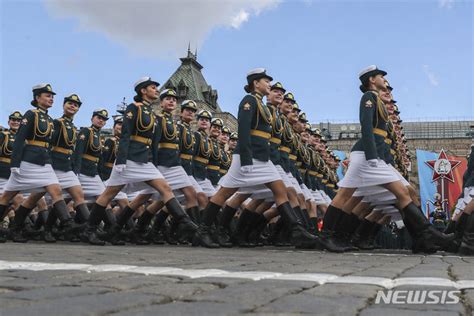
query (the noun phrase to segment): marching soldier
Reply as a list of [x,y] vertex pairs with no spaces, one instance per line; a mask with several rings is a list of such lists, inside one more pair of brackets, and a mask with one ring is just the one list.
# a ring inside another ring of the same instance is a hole
[[[75,172],[73,172],[73,153],[76,145],[77,131],[73,123],[74,115],[78,112],[82,102],[80,98],[77,94],[70,94],[64,98],[63,107],[63,116],[53,121],[54,127],[51,143],[52,144],[51,151],[52,165],[61,187],[64,190],[69,194],[74,202],[74,207],[76,212],[75,221],[81,224],[86,222],[89,216],[89,211],[85,202],[81,184]],[[42,223],[44,225],[43,240],[47,242],[55,242],[56,240],[52,234],[52,229],[57,219],[54,212],[49,212],[46,222]],[[45,211],[40,211],[37,220],[41,221],[42,215],[46,215]],[[28,199],[36,199],[33,193]]]
[[91,127],[81,129],[78,136],[76,147],[74,151],[74,171],[78,176],[85,197],[94,199],[102,194],[105,189],[105,185],[99,175],[98,165],[102,152],[101,131],[109,118],[107,109],[98,109],[93,112],[91,120]]
[[110,177],[115,161],[122,129],[123,119],[123,115],[117,115],[113,117],[114,122],[113,129],[113,137],[106,139],[103,147],[101,157],[99,163],[99,172],[100,176],[103,181],[107,181]]
[[[11,173],[10,168],[11,160],[11,156],[13,149],[13,144],[15,140],[15,137],[22,120],[22,116],[19,111],[15,111],[9,115],[8,125],[9,129],[0,132],[0,195],[3,194],[4,188],[9,178]],[[13,200],[13,208],[18,207],[22,200],[21,195],[17,195]],[[0,242],[5,242],[7,234],[0,226]],[[5,209],[4,213],[0,213],[0,224],[9,210]]]
[[221,175],[220,172],[221,159],[222,159],[220,147],[219,143],[219,139],[223,126],[223,121],[219,118],[213,118],[211,121],[211,125],[209,135],[209,140],[210,150],[209,161],[207,167],[207,175],[213,186],[216,188],[218,184]]
[[[134,98],[135,102],[127,106],[125,113],[122,134],[117,154],[117,158],[105,191],[97,199],[92,208],[88,223],[87,238],[90,243],[100,245],[105,243],[96,237],[97,228],[105,214],[105,208],[116,195],[127,185],[127,190],[139,190],[144,187],[150,186],[160,193],[162,199],[168,210],[174,217],[182,230],[193,230],[195,226],[183,210],[174,196],[171,188],[155,165],[157,158],[158,143],[154,141],[155,135],[155,117],[152,111],[151,103],[159,99],[158,84],[149,77],[145,77],[136,82],[134,89],[137,94]],[[116,225],[109,229],[108,235],[112,243],[121,244],[119,234],[125,224],[136,211],[133,207],[127,206],[122,210],[117,219]]]
[[[157,125],[155,131],[154,140],[158,148],[154,160],[157,167],[173,191],[181,191],[186,199],[186,210],[187,214],[198,214],[198,210],[197,197],[196,192],[184,168],[181,166],[179,130],[177,125],[172,116],[177,100],[176,92],[172,89],[166,89],[160,93],[160,105],[162,112],[157,119]],[[153,216],[163,205],[157,201],[161,200],[161,196],[154,196],[155,202],[149,206],[141,217],[140,224],[135,233],[144,234]],[[140,195],[129,205],[134,209],[140,206],[152,196],[155,191],[151,187],[140,192]],[[189,225],[183,226],[187,229],[191,227],[193,223],[188,216],[185,220],[189,221]],[[174,214],[176,217],[185,216],[181,214]],[[181,234],[187,234],[183,230]],[[168,210],[172,212],[177,210]]]
[[269,140],[271,136],[271,114],[265,104],[263,104],[262,98],[270,93],[272,79],[262,67],[250,72],[247,76],[247,85],[245,89],[248,94],[242,100],[239,106],[238,121],[238,132],[239,140],[234,158],[228,173],[220,181],[220,189],[211,199],[203,213],[202,222],[195,237],[194,245],[200,245],[210,248],[219,247],[212,241],[210,227],[215,221],[217,214],[227,199],[241,187],[255,186],[264,184],[271,189],[275,197],[275,202],[280,213],[292,226],[292,236],[295,242],[308,245],[316,243],[316,237],[308,233],[300,226],[288,201],[286,190],[277,170],[269,158]]
[[211,151],[211,146],[208,135],[208,130],[209,130],[212,118],[212,114],[206,110],[200,110],[197,115],[197,130],[194,134],[195,142],[193,160],[193,173],[194,177],[208,198],[212,197],[216,192],[214,187],[208,177],[208,171],[207,167],[209,162]]
[[400,204],[406,223],[412,227],[416,238],[416,244],[413,248],[413,252],[424,251],[432,252],[438,250],[438,245],[445,246],[450,243],[450,238],[435,230],[429,223],[425,216],[413,202],[398,176],[383,160],[385,152],[385,144],[384,140],[387,134],[387,126],[388,114],[383,103],[379,97],[379,90],[385,88],[384,71],[380,70],[375,66],[370,66],[362,71],[359,76],[362,84],[360,89],[364,92],[360,104],[360,114],[362,137],[354,146],[351,153],[351,159],[348,170],[344,178],[339,184],[340,189],[334,198],[325,215],[323,231],[327,234],[326,238],[331,238],[331,233],[335,228],[340,219],[349,215],[343,215],[350,213],[342,210],[345,204],[351,197],[357,188],[376,185],[382,185],[396,196]]
[[221,135],[219,137],[219,145],[221,153],[221,161],[219,173],[220,173],[220,177],[224,176],[227,172],[230,166],[231,162],[231,152],[227,151],[225,147],[229,143],[230,135],[231,134],[230,130],[227,126],[223,126]]
[[237,145],[238,137],[238,133],[234,132],[233,131],[230,135],[228,144],[228,148],[232,159],[232,155]]
[[[20,192],[25,191],[44,190],[49,193],[52,199],[54,215],[59,219],[66,238],[71,238],[77,228],[69,214],[66,204],[63,198],[60,185],[51,165],[51,139],[53,131],[53,120],[48,114],[48,110],[54,103],[54,93],[50,84],[40,84],[33,87],[33,99],[31,103],[36,109],[27,111],[24,115],[13,145],[11,160],[11,174],[0,199],[0,214],[4,214],[8,206],[9,201]],[[35,206],[42,194],[37,195],[38,200],[31,199],[24,201],[16,211],[11,231],[13,240],[17,242],[26,242],[27,240],[22,233],[26,218]]]

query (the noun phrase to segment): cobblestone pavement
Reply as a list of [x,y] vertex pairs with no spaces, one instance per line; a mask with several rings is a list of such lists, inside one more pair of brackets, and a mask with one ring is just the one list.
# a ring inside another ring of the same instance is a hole
[[[61,243],[52,245],[40,243],[16,244],[10,243],[0,244],[0,315],[173,315],[297,314],[340,315],[471,315],[474,299],[474,257],[466,257],[435,255],[428,256],[412,255],[408,252],[335,254],[313,251],[299,251],[283,248],[227,249],[212,250],[188,247],[154,246],[95,247],[78,244]],[[377,292],[381,290],[387,292],[390,288],[398,290],[461,290],[459,304],[429,304],[407,305],[376,303]]]

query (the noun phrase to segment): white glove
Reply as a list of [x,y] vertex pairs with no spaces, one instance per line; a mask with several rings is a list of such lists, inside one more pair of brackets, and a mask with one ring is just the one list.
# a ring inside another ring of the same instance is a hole
[[114,165],[114,170],[115,168],[116,172],[120,173],[124,171],[126,167],[126,165],[124,164],[120,164],[118,165]]
[[378,160],[376,159],[372,159],[368,160],[368,162],[369,166],[373,168],[377,167],[378,163]]
[[251,173],[253,169],[253,165],[248,165],[244,166],[240,166],[242,167],[240,168],[243,173]]
[[20,168],[16,167],[12,167],[11,169],[10,167],[11,173],[12,173],[20,175]]

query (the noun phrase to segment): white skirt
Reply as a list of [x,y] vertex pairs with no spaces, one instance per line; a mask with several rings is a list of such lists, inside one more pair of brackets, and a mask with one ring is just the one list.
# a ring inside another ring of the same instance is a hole
[[357,188],[378,185],[394,182],[400,180],[396,173],[393,170],[390,165],[386,164],[383,160],[379,159],[377,167],[370,167],[366,159],[364,151],[355,151],[351,153],[349,166],[344,178],[338,183],[338,187],[351,188]]
[[290,187],[294,187],[294,183],[293,182],[289,177],[288,175],[282,167],[281,165],[277,165],[275,166],[278,171],[278,172],[284,183],[287,188]]
[[159,166],[158,165],[158,169],[161,173],[172,189],[173,190],[178,190],[183,188],[193,186],[186,172],[182,166],[167,167]]
[[216,191],[209,179],[196,179],[196,180],[198,184],[201,188],[204,193],[205,193],[207,197],[213,197],[211,196],[215,195]]
[[287,173],[288,178],[289,178],[293,185],[292,186],[296,191],[297,194],[303,194],[303,193],[297,179],[289,172],[290,173]]
[[313,197],[313,199],[317,205],[323,205],[327,204],[327,202],[325,198],[324,199],[322,195],[319,191],[315,190],[313,191],[311,191],[311,193]]
[[[129,199],[126,193],[122,191],[120,191],[113,199],[113,201],[122,200],[127,200]],[[108,185],[109,179],[105,181],[104,182],[105,187],[110,186]]]
[[[189,180],[190,182],[194,189],[195,189],[196,193],[204,193],[203,189],[201,187],[193,176],[189,175],[188,174]],[[183,193],[180,191],[176,191],[178,192],[174,192],[176,200],[177,199],[181,204],[184,200],[185,202],[185,197]]]
[[[189,178],[189,177],[185,171],[182,166],[167,167],[159,166],[158,165],[158,169],[162,175],[173,191],[177,192],[176,191],[183,188],[193,186]],[[152,200],[161,200],[161,195],[154,188],[149,187],[139,192],[142,194],[152,194]]]
[[369,186],[371,187],[366,187],[358,188],[353,194],[354,197],[365,197],[382,193],[387,192],[388,192],[388,190],[381,186]]
[[319,190],[319,191],[323,197],[326,201],[328,205],[331,204],[332,200],[323,190]]
[[38,192],[43,192],[47,186],[54,184],[59,184],[58,180],[52,167],[49,163],[43,166],[23,161],[22,161],[19,168],[20,174],[15,173],[11,173],[11,174],[4,188],[4,191]]
[[3,194],[4,189],[8,181],[8,179],[2,178],[0,178],[0,195]]
[[409,186],[410,184],[400,173],[393,165],[389,165],[394,172],[395,172],[399,179],[401,181],[404,186]]
[[60,170],[54,170],[55,173],[60,185],[63,190],[66,189],[76,186],[80,186],[81,184],[77,176],[73,171],[69,171],[65,172]]
[[305,184],[301,184],[300,186],[306,201],[312,201],[313,199],[313,197],[310,191],[306,185]]
[[254,159],[253,160],[252,172],[248,173],[243,173],[241,170],[241,166],[240,155],[234,154],[232,157],[232,162],[227,174],[219,180],[219,185],[226,188],[238,188],[258,185],[273,182],[278,180],[282,180],[274,164],[270,160],[265,162]]
[[163,176],[158,170],[151,162],[145,163],[140,163],[129,160],[127,160],[125,169],[121,173],[117,172],[114,168],[108,181],[108,186],[116,186],[125,185],[125,187],[121,190],[126,193],[130,193],[143,190],[150,187],[144,182],[156,179],[163,179]]
[[96,197],[100,196],[104,191],[105,190],[105,186],[100,177],[97,175],[93,177],[82,174],[78,174],[80,175],[78,176],[84,195],[85,198]]

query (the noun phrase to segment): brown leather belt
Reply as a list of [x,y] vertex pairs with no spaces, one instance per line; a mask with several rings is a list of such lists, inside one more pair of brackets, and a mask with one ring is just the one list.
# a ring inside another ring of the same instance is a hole
[[225,169],[219,169],[219,173],[224,174],[228,173],[227,172],[227,170]]
[[286,152],[286,153],[290,153],[291,151],[292,150],[288,147],[284,146],[280,146],[279,151]]
[[11,163],[11,158],[1,157],[0,158],[0,162]]
[[39,147],[43,147],[45,148],[49,147],[49,143],[48,142],[33,140],[27,140],[25,141],[27,145],[31,145]]
[[83,158],[90,161],[97,163],[99,160],[99,158],[97,157],[91,156],[93,155],[83,154],[82,157]]
[[281,139],[275,137],[271,137],[273,138],[270,138],[270,142],[274,144],[279,145],[281,144]]
[[132,135],[131,137],[130,135],[130,139],[134,141],[142,143],[147,145],[151,145],[152,141],[152,139],[136,135]]
[[183,159],[188,160],[192,160],[193,156],[189,154],[180,154],[180,158]]
[[165,148],[168,149],[179,149],[179,144],[171,143],[159,143],[158,148],[161,149]]
[[220,169],[220,167],[215,165],[207,165],[207,169],[213,170],[215,171],[219,171]]
[[205,159],[201,157],[197,156],[196,156],[192,159],[194,160],[202,163],[207,165],[209,161],[208,159]]
[[289,157],[290,160],[296,161],[297,160],[297,156],[292,154],[290,154]]
[[108,163],[104,163],[104,166],[108,168],[113,168],[114,164],[110,162],[106,162]]
[[74,152],[70,149],[68,149],[61,147],[57,146],[53,146],[52,149],[53,152],[57,152],[62,153],[68,155],[70,155]]
[[271,134],[263,131],[252,129],[250,132],[251,135],[254,136],[260,137],[265,139],[268,140],[271,138]]

